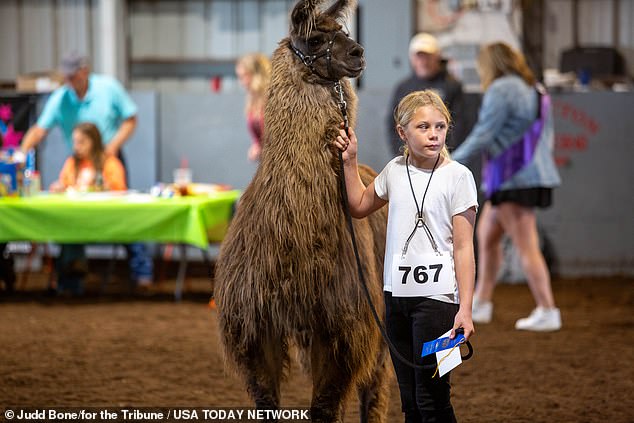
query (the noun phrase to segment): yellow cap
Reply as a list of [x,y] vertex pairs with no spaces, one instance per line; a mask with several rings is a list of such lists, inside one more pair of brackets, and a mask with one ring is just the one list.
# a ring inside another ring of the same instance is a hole
[[419,33],[412,38],[410,42],[409,49],[409,54],[414,54],[420,52],[431,54],[436,54],[440,52],[440,49],[436,38],[430,34],[426,33]]

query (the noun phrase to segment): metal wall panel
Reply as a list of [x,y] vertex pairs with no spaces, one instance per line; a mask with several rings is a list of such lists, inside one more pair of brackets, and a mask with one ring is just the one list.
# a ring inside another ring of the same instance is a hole
[[613,5],[612,1],[598,0],[583,0],[578,3],[579,7],[578,21],[579,35],[579,41],[580,45],[596,45],[609,46],[613,44],[612,34],[613,20]]
[[17,0],[8,0],[0,2],[0,52],[2,59],[0,62],[0,81],[13,81],[19,72],[22,53],[20,48],[19,25],[19,13]]
[[32,72],[55,68],[57,60],[55,55],[56,35],[54,28],[55,26],[55,12],[52,1],[30,0],[21,0],[20,29],[20,49],[22,53],[22,59],[20,65],[20,73]]
[[[130,28],[131,58],[200,59],[232,60],[247,52],[258,50],[270,55],[288,31],[288,15],[296,0],[120,0],[123,4],[128,3],[130,16],[121,20],[120,67],[128,67],[124,58],[126,42],[122,38],[126,27]],[[1,0],[0,5],[0,53],[3,59],[0,65],[0,80],[12,80],[20,73],[39,71],[55,68],[64,52],[75,49],[91,57],[94,70],[100,71],[100,32],[99,7],[101,0]],[[557,67],[561,50],[572,47],[572,0],[549,0],[544,3],[546,8],[544,64],[548,67]],[[612,45],[614,20],[613,2],[602,0],[578,0],[578,29],[579,43]],[[372,0],[360,0],[360,6],[365,9],[366,37],[365,41],[369,62],[372,62],[373,43],[385,43],[385,36],[397,32],[390,15],[372,16],[377,10],[392,9],[397,5],[381,6],[383,2]],[[634,73],[634,2],[630,0],[618,0],[618,47],[625,57],[630,73]],[[368,83],[392,80],[384,65],[374,63],[366,73]],[[388,67],[399,74],[407,71],[407,62],[393,56]],[[388,25],[389,31],[376,38],[371,28]],[[399,49],[407,45],[408,30],[398,42]],[[189,87],[200,87],[202,81],[198,75],[198,82],[184,84]],[[223,90],[236,84],[223,80]],[[357,29],[353,21],[349,25],[353,36]],[[147,82],[138,81],[140,85],[148,87]],[[408,23],[406,17],[398,20]]]
[[56,37],[53,54],[54,58],[58,58],[71,51],[77,51],[90,57],[94,55],[94,49],[91,36],[93,32],[91,26],[91,16],[89,6],[85,0],[57,0],[54,5],[55,6],[54,15],[55,21],[54,21]]
[[136,58],[151,57],[155,55],[155,45],[154,41],[156,38],[154,31],[154,6],[155,2],[149,1],[133,1],[130,6],[130,14],[129,18],[130,22],[131,50],[131,57]]
[[205,17],[206,1],[200,0],[190,0],[184,3],[183,16],[183,24],[182,28],[183,32],[183,42],[182,51],[185,57],[196,58],[205,58],[206,24]]
[[629,73],[630,75],[634,75],[634,3],[630,0],[621,0],[619,4],[619,50],[623,53]]
[[288,34],[289,26],[289,18],[288,20],[289,11],[292,6],[285,0],[269,0],[261,4],[262,20],[262,33],[261,48],[264,53],[270,54],[277,48],[278,42]]
[[236,54],[240,55],[254,51],[263,51],[263,46],[261,44],[261,32],[259,2],[258,0],[244,0],[238,4],[238,36]]
[[183,2],[173,1],[161,1],[155,3],[155,18],[153,23],[155,36],[153,40],[154,44],[153,46],[154,56],[160,57],[175,58],[183,57],[184,53],[184,47],[183,36],[184,32],[182,23],[184,18],[183,7]]
[[[91,33],[90,37],[91,39],[93,48],[90,57],[91,62],[94,70],[98,72],[102,71],[102,60],[100,52],[101,50],[101,32],[100,15],[99,4],[101,0],[90,0],[86,2],[86,7],[90,7],[90,14],[91,23],[90,21]],[[128,66],[122,59],[121,66]]]
[[208,26],[207,37],[207,51],[208,57],[216,59],[228,59],[235,58],[237,49],[236,14],[235,10],[237,7],[236,2],[226,1],[213,1],[207,9],[206,20]]
[[98,0],[2,0],[0,4],[0,54],[3,58],[0,64],[0,80],[14,80],[18,74],[56,69],[63,54],[72,50],[77,51],[90,57],[94,56],[99,31],[95,29],[95,20],[98,16],[98,7],[94,7]]

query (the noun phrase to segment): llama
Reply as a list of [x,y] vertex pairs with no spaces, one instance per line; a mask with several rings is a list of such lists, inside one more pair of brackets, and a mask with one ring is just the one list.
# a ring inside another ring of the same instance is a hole
[[[350,235],[347,229],[339,189],[339,166],[337,149],[332,145],[342,121],[338,94],[332,87],[340,80],[351,126],[355,123],[357,98],[347,78],[359,76],[365,66],[362,47],[345,34],[339,21],[355,6],[354,1],[338,0],[326,11],[317,10],[323,0],[301,0],[292,10],[290,36],[281,41],[272,58],[272,78],[265,110],[265,142],[258,170],[243,195],[221,249],[216,268],[215,290],[220,330],[226,355],[245,379],[248,391],[258,408],[277,409],[280,403],[280,384],[290,362],[289,348],[296,347],[312,377],[311,419],[315,422],[340,422],[346,398],[356,386],[360,399],[362,421],[385,422],[388,396],[388,354],[360,284]],[[372,300],[382,316],[383,312],[382,277],[387,212],[380,211],[367,218],[353,221],[364,273]],[[361,167],[362,178],[367,185],[376,175],[369,167]]]

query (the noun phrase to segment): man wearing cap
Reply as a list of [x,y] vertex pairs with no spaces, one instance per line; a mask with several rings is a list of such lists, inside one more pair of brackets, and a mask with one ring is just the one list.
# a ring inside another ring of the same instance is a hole
[[[86,57],[73,52],[63,57],[60,68],[66,83],[52,93],[36,123],[27,132],[21,144],[21,150],[24,154],[39,144],[53,127],[57,126],[61,128],[69,151],[72,151],[72,133],[75,126],[83,122],[91,122],[98,127],[105,145],[106,154],[118,157],[125,166],[125,162],[121,150],[124,143],[128,141],[137,126],[137,107],[123,87],[116,79],[109,76],[91,73]],[[133,279],[141,286],[149,285],[152,280],[153,263],[144,244],[137,243],[126,245]]]
[[56,126],[60,126],[69,150],[72,150],[72,132],[75,125],[81,122],[93,122],[99,129],[104,141],[106,154],[120,156],[122,146],[130,138],[136,127],[136,119],[137,107],[120,83],[115,79],[105,75],[91,74],[86,57],[73,53],[62,58],[61,69],[65,79],[65,85],[59,88],[52,93],[35,125],[29,129],[21,145],[21,150],[26,153],[29,149],[33,148],[45,138],[49,130]]
[[[413,73],[407,78],[399,82],[393,93],[387,118],[388,141],[391,149],[395,155],[400,154],[400,148],[402,144],[395,129],[393,113],[401,99],[411,92],[428,89],[436,91],[446,104],[457,126],[460,122],[459,109],[461,107],[463,94],[462,84],[447,72],[445,64],[441,57],[441,52],[436,38],[428,33],[419,33],[412,38],[409,45],[409,58]],[[456,132],[455,127],[453,131],[449,133],[447,141],[449,147],[455,147],[452,142],[452,132]]]

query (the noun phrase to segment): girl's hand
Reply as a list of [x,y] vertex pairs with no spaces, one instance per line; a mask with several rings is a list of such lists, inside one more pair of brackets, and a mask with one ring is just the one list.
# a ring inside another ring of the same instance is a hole
[[[357,157],[357,151],[358,145],[356,135],[353,129],[349,127],[349,137],[346,133],[344,129],[340,129],[337,137],[334,142],[335,146],[343,152],[342,156],[344,161],[348,161]],[[340,126],[343,127],[343,122]]]
[[65,188],[62,183],[58,180],[55,180],[49,187],[49,191],[55,193],[60,193],[65,191]]
[[465,340],[469,340],[469,339],[475,332],[471,314],[460,309],[456,315],[454,320],[454,324],[451,332],[450,337],[452,339],[456,337],[455,330],[461,327],[465,330],[464,331]]
[[112,143],[110,143],[104,147],[104,152],[106,156],[118,157],[118,149],[113,146]]
[[248,151],[248,158],[249,160],[254,162],[259,160],[260,158],[261,152],[261,148],[260,144],[252,143]]

